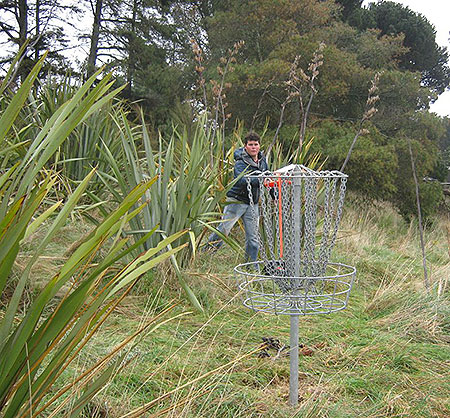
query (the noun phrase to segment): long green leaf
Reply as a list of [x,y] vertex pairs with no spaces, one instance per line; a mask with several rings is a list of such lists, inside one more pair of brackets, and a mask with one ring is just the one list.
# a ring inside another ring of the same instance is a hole
[[[188,299],[196,309],[200,312],[204,312],[203,308],[195,295],[187,284],[183,277],[175,256],[171,256],[171,261],[177,275],[177,277],[183,289],[186,293]],[[171,245],[169,244],[166,246],[170,249],[171,249]],[[164,234],[161,235],[165,238]]]
[[[128,285],[157,264],[171,256],[181,249],[180,247],[162,254],[147,262],[148,257],[154,254],[165,245],[161,245],[161,247],[148,252],[142,255],[138,258],[136,263],[131,264],[132,269],[128,268],[125,271],[127,275],[119,274],[114,280],[117,284],[113,287],[109,286],[111,291],[100,293],[100,296],[93,305],[87,308],[75,327],[71,330],[59,352],[52,361],[52,364],[58,357],[61,364],[71,351],[63,347],[71,347],[73,349],[85,333],[83,330],[84,324],[89,324],[90,327],[97,322],[93,318],[104,299],[113,296],[119,290]],[[51,318],[51,325],[43,324],[40,329],[45,330],[35,334],[30,342],[30,346],[33,347],[33,354],[30,360],[32,365],[42,352],[57,334],[61,328],[65,326],[69,320],[81,306],[86,299],[87,292],[90,288],[90,284],[96,277],[94,274],[90,279],[84,282],[63,304],[57,311],[55,316]],[[16,411],[17,407],[21,404],[21,400],[26,394],[26,382],[24,381],[22,389],[17,395],[11,403],[11,411]],[[44,378],[49,378],[55,371],[55,363],[53,366],[46,368],[45,372],[41,373],[36,385],[40,385]],[[169,237],[164,244],[168,244],[179,237]],[[140,264],[143,260],[144,264]],[[38,346],[34,346],[37,342]]]
[[[142,274],[149,269],[146,262],[148,259],[167,247],[172,254],[180,250],[181,247],[178,247],[175,252],[172,250],[171,243],[178,239],[182,235],[186,233],[186,231],[181,231],[166,238],[159,242],[157,246],[148,250],[144,253],[137,259],[130,264],[118,277],[118,283],[115,287],[113,292],[108,296],[110,297],[124,286],[131,281],[136,277]],[[167,254],[164,258],[168,258]],[[137,266],[142,263],[143,265]]]
[[27,39],[22,45],[19,50],[17,54],[14,56],[13,60],[10,65],[6,74],[3,78],[3,79],[0,85],[0,96],[2,96],[4,92],[11,80],[13,75],[16,70],[16,66],[23,58],[25,52],[29,44],[29,39]]
[[110,365],[101,373],[99,377],[88,385],[82,395],[76,400],[71,409],[69,417],[71,418],[75,418],[79,417],[87,403],[97,394],[99,390],[103,388],[110,379],[114,372],[119,366],[123,360],[126,354],[121,355]]
[[62,202],[62,200],[57,202],[51,206],[47,209],[33,221],[29,224],[27,228],[22,241],[25,240],[37,230],[40,225],[44,222],[61,206]]
[[8,132],[26,100],[35,80],[38,75],[47,56],[47,52],[43,54],[43,55],[30,72],[13,98],[0,118],[0,145],[3,146],[3,143]]
[[[0,374],[7,374],[16,360],[20,351],[6,357],[1,358],[1,354],[8,350],[8,346],[24,347],[25,343],[35,326],[44,307],[47,302],[66,281],[70,278],[72,273],[107,236],[116,232],[120,226],[121,218],[152,184],[152,181],[138,186],[131,191],[130,195],[126,197],[120,206],[88,237],[86,242],[81,245],[77,249],[62,267],[58,275],[48,282],[48,283],[34,302],[34,309],[29,311],[19,327],[16,331],[12,340],[11,338],[6,346],[4,340],[0,342]],[[9,314],[8,320],[5,324],[4,329],[0,328],[0,331],[7,332],[10,328],[12,319]],[[16,299],[13,303],[17,304]]]
[[88,94],[91,87],[101,72],[101,70],[99,70],[89,78],[77,91],[73,97],[62,105],[54,112],[49,120],[48,120],[40,131],[38,135],[30,146],[27,153],[24,158],[24,164],[28,165],[47,144],[49,140],[44,141],[46,137],[52,129],[57,129],[79,105],[85,95]]
[[92,169],[90,173],[85,177],[81,183],[80,183],[64,205],[62,210],[61,210],[37,248],[36,253],[38,256],[43,251],[50,241],[58,232],[65,223],[71,213],[87,188],[89,183],[97,170]]
[[4,186],[5,188],[5,185],[7,181],[12,179],[20,163],[21,162],[18,162],[15,164],[10,168],[5,173],[0,176],[0,192]]
[[[3,291],[9,273],[9,269],[5,267],[4,262],[11,266],[10,261],[11,254],[16,254],[16,251],[11,253],[11,249],[16,247],[23,238],[28,224],[36,210],[44,198],[48,191],[49,183],[45,182],[41,189],[26,199],[21,198],[17,203],[21,206],[25,201],[25,205],[21,211],[16,211],[16,205],[11,206],[14,214],[10,220],[11,224],[7,226],[7,231],[2,231],[2,236],[0,248],[0,291]],[[8,331],[3,328],[5,322],[0,323],[0,350]],[[22,288],[19,282],[14,292],[12,300],[15,300],[15,296]],[[14,314],[11,313],[8,317],[8,309],[5,318],[9,317],[12,322]],[[5,219],[9,219],[8,213]],[[4,225],[1,226],[3,230]]]
[[7,154],[21,147],[30,142],[31,141],[27,140],[9,146],[0,150],[0,156],[3,155]]
[[[0,329],[0,335],[3,336],[8,334],[12,325],[12,320],[18,307],[21,295],[20,290],[25,288],[25,286],[29,278],[31,268],[50,241],[64,224],[67,218],[77,203],[84,192],[90,180],[96,171],[92,170],[90,174],[83,180],[70,197],[60,212],[35,251],[34,255],[30,260],[20,278],[13,296],[8,307],[4,320]],[[0,350],[3,348],[6,341],[5,339],[0,339]]]
[[35,164],[28,169],[24,177],[23,183],[18,191],[19,195],[24,191],[27,184],[34,178],[44,165],[56,151],[77,125],[83,121],[83,119],[93,112],[94,107],[98,109],[111,99],[116,94],[120,91],[120,88],[115,90],[109,96],[101,97],[106,92],[98,86],[95,87],[67,118],[65,121],[57,125],[49,132],[45,142],[46,145],[38,156],[36,151],[30,158],[31,161],[37,159]]

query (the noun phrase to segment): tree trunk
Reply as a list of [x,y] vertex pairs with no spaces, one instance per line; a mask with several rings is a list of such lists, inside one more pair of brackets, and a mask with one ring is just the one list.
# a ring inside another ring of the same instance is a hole
[[26,41],[27,37],[28,27],[28,7],[27,0],[19,0],[17,5],[18,7],[17,14],[16,14],[19,27],[19,34],[18,43],[19,49],[23,46]]
[[131,22],[131,28],[130,32],[129,41],[127,77],[127,83],[128,83],[126,91],[129,98],[131,98],[132,92],[132,86],[134,75],[135,61],[136,63],[135,54],[135,48],[136,26],[137,11],[138,5],[138,0],[133,0],[133,6]]
[[94,18],[91,40],[90,49],[87,66],[86,73],[87,79],[95,72],[96,68],[96,63],[98,52],[98,47],[102,17],[103,4],[103,0],[97,0],[95,5]]
[[36,45],[35,46],[35,61],[36,63],[39,59],[40,55],[39,41],[38,40],[40,36],[40,0],[36,0],[35,19],[36,23],[34,24],[36,25],[35,32]]
[[[17,42],[19,49],[25,44],[27,40],[28,28],[28,7],[27,0],[18,0],[16,7],[16,16],[17,22],[19,26],[19,34]],[[23,83],[28,74],[29,63],[29,59],[26,53],[24,53],[24,57],[20,65],[18,70],[17,75]]]

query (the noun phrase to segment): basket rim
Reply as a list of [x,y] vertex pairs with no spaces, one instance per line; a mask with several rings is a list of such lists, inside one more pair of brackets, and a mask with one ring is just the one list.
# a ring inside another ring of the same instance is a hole
[[290,300],[305,299],[305,298],[312,299],[325,298],[325,299],[348,294],[352,288],[352,283],[333,279],[325,279],[333,283],[341,285],[345,289],[337,291],[336,290],[331,293],[313,293],[287,294],[282,292],[280,293],[268,293],[260,291],[250,288],[250,286],[258,282],[265,281],[272,281],[273,283],[273,278],[259,278],[244,282],[238,284],[239,290],[240,290],[253,297],[272,297],[285,298]]
[[283,260],[266,260],[262,261],[258,261],[243,263],[237,265],[233,269],[235,273],[245,276],[249,276],[253,279],[259,278],[266,279],[289,279],[308,280],[313,281],[335,279],[348,277],[356,274],[356,267],[348,265],[343,263],[335,262],[330,262],[327,264],[327,268],[331,266],[332,267],[336,267],[348,269],[348,272],[334,275],[314,276],[280,276],[268,275],[262,274],[256,270],[254,271],[246,271],[243,269],[250,268],[254,268],[262,265],[267,262],[278,262]]

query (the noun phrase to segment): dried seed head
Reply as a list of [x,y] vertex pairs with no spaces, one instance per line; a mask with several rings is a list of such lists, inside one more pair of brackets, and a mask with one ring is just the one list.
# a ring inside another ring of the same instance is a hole
[[371,108],[367,111],[366,111],[364,115],[364,119],[368,120],[369,119],[374,116],[374,115],[377,111],[377,109],[373,107]]
[[310,81],[310,77],[303,71],[304,70],[300,68],[298,71],[299,74],[303,80],[303,81],[308,82]]
[[379,96],[378,95],[376,96],[369,96],[366,103],[369,106],[371,106],[379,100]]
[[200,55],[202,51],[201,50],[197,42],[193,39],[191,39],[192,49],[194,53],[194,54],[199,55]]
[[371,95],[377,91],[378,89],[379,88],[375,85],[371,85],[373,86],[369,89],[369,95]]
[[381,73],[377,72],[371,81],[371,86],[368,91],[368,97],[366,103],[366,110],[363,116],[362,122],[371,118],[372,118],[377,111],[377,108],[374,106],[376,102],[380,100],[380,98],[376,93],[378,89],[378,88],[377,84],[379,80],[380,74]]

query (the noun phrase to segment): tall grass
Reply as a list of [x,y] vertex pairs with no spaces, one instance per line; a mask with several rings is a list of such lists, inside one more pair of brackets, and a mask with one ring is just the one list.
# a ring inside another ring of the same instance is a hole
[[[337,417],[448,416],[448,329],[449,299],[445,283],[449,266],[445,237],[440,221],[427,233],[428,245],[435,247],[431,263],[433,267],[431,298],[423,290],[420,249],[414,244],[419,235],[387,204],[361,205],[350,195],[335,252],[336,260],[357,264],[358,276],[346,310],[338,314],[303,318],[300,322],[300,361],[299,406],[293,409],[288,406],[289,382],[289,361],[285,351],[267,347],[265,356],[258,355],[264,337],[278,338],[281,344],[289,344],[289,318],[254,314],[241,306],[230,272],[234,265],[235,257],[228,248],[216,255],[212,263],[209,256],[201,255],[190,269],[188,279],[195,293],[202,296],[209,317],[192,315],[161,329],[161,341],[144,341],[146,348],[136,360],[134,372],[128,376],[126,387],[118,380],[97,401],[100,406],[109,403],[111,416],[137,416],[148,408],[147,416],[206,417]],[[174,290],[160,282],[163,296],[169,299]],[[238,239],[242,238],[241,231],[233,231]],[[116,398],[124,390],[124,397]]]

